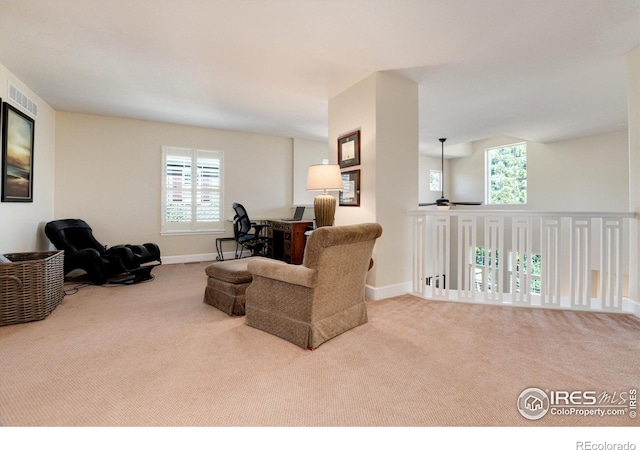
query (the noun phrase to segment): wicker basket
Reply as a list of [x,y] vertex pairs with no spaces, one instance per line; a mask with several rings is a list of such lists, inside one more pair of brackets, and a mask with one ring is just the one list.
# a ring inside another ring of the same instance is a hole
[[0,264],[0,326],[39,320],[46,318],[64,298],[64,266],[63,251],[53,251],[51,252],[21,253],[4,254],[12,263]]

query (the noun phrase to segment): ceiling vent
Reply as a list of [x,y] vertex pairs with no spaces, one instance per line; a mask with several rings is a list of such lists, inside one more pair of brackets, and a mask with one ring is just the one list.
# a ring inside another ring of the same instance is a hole
[[22,92],[15,86],[9,82],[8,89],[8,95],[10,100],[12,100],[24,109],[29,112],[34,116],[37,116],[38,105]]

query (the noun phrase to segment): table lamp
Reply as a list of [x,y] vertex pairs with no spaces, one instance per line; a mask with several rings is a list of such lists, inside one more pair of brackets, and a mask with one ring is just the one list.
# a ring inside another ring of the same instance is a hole
[[339,165],[320,164],[309,166],[307,185],[307,190],[321,190],[324,192],[314,198],[314,210],[317,227],[332,226],[334,222],[336,205],[336,201],[335,197],[327,193],[328,190],[343,190],[344,187]]

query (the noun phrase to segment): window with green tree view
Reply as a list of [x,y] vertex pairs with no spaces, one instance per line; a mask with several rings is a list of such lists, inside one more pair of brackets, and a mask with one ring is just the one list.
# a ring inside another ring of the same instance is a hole
[[500,147],[491,148],[486,150],[486,204],[525,204],[527,200],[527,168],[526,143],[519,143],[511,145]]

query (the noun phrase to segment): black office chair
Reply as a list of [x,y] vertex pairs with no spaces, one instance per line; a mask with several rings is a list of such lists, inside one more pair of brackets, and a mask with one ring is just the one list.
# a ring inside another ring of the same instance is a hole
[[[109,280],[112,283],[131,284],[154,279],[150,272],[154,267],[161,264],[160,249],[155,243],[147,243],[140,245],[117,245],[107,249],[93,236],[91,227],[84,221],[79,219],[64,219],[48,222],[45,227],[45,234],[57,249],[64,251],[64,271],[65,275],[76,269],[80,269],[86,272],[90,282],[101,286]],[[116,279],[117,275],[123,275]]]
[[[241,258],[245,248],[249,250],[252,256],[265,256],[268,252],[268,248],[270,239],[263,234],[263,229],[270,226],[269,224],[259,224],[251,221],[243,205],[233,202],[232,206],[236,214],[233,221],[234,227],[234,236],[240,247],[240,254],[236,253],[236,258]],[[253,229],[253,233],[249,232]]]

